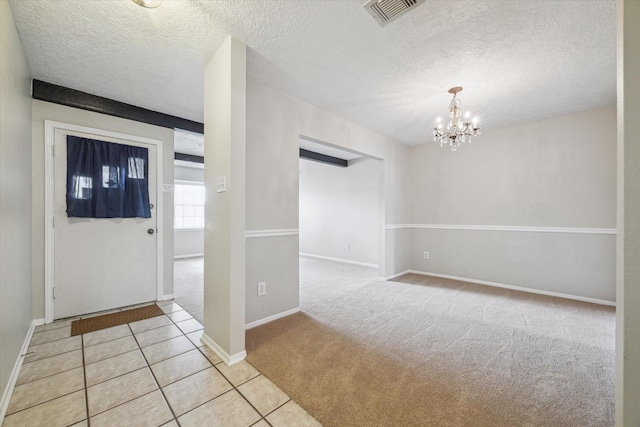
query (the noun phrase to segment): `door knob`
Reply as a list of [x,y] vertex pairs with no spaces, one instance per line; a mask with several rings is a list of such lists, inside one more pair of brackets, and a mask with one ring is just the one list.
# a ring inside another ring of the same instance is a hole
[[155,230],[154,232],[154,229],[151,228],[147,230],[148,234],[154,234]]

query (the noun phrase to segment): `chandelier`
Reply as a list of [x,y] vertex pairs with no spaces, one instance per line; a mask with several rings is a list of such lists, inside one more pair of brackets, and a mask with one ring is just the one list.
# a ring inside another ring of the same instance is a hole
[[438,116],[436,126],[433,132],[435,142],[440,142],[441,147],[448,143],[452,151],[456,151],[461,144],[467,142],[471,143],[471,137],[480,135],[480,130],[478,126],[478,117],[473,117],[470,122],[470,111],[465,112],[463,117],[461,117],[460,104],[460,100],[456,98],[457,94],[462,91],[463,87],[454,87],[448,90],[448,93],[454,94],[449,106],[449,120],[445,131],[443,127],[442,120]]
[[162,2],[162,0],[133,0],[135,3],[143,7],[148,8],[155,8],[159,6]]

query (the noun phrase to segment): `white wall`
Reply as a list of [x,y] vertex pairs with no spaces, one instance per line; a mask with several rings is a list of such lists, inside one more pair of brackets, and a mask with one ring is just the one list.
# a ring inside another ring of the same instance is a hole
[[[201,256],[204,252],[204,230],[200,229],[174,229],[174,258],[181,258],[193,256]],[[186,162],[176,162],[174,166],[174,178],[177,182],[179,180],[204,183],[204,168],[197,166],[192,167],[186,166],[182,166],[178,163],[188,163]]]
[[0,195],[0,395],[4,396],[14,367],[20,355],[21,348],[26,337],[32,320],[31,259],[31,105],[30,91],[31,82],[25,57],[8,2],[0,0]]
[[[246,322],[250,323],[298,307],[298,259],[299,247],[297,231],[299,227],[299,140],[301,136],[366,154],[381,160],[383,178],[382,182],[384,197],[380,216],[383,223],[408,223],[410,218],[409,159],[410,149],[378,134],[248,79],[247,86],[246,220],[246,230],[263,232],[264,237],[247,239],[246,302]],[[407,231],[391,229],[382,234],[386,257],[380,273],[390,275],[409,268],[409,260],[405,248],[408,244]],[[268,294],[257,298],[256,286],[258,281],[267,281]],[[287,230],[292,234],[278,236],[270,235],[275,230]]]
[[176,229],[174,232],[174,258],[185,258],[203,256],[204,252],[204,230],[200,229]]
[[[37,100],[33,100],[33,177],[33,313],[36,318],[44,318],[45,305],[44,282],[44,259],[45,255],[44,236],[45,225],[44,162],[44,120],[50,120],[155,139],[163,141],[163,184],[173,185],[173,164],[174,160],[173,143],[173,129],[156,126]],[[163,222],[159,231],[163,236],[163,271],[164,295],[173,294],[173,193],[166,191],[163,195]]]
[[379,160],[361,158],[349,161],[349,167],[340,167],[308,160],[300,159],[299,190],[300,203],[299,220],[299,247],[300,253],[363,263],[378,266],[379,260],[380,221]]
[[[205,101],[204,105],[205,129],[205,156],[208,160],[205,170],[206,196],[205,256],[204,261],[204,340],[215,349],[227,364],[243,359],[245,354],[245,253],[246,127],[246,45],[229,36],[211,59],[207,61],[205,68]],[[226,190],[221,192],[217,191],[218,178],[226,177]]]
[[[486,132],[454,153],[433,143],[412,148],[412,186],[411,269],[607,301],[615,301],[616,155],[616,107],[609,106]],[[542,227],[545,232],[504,231],[504,227]],[[423,251],[430,251],[430,260],[423,260]],[[604,229],[605,234],[593,234],[594,229]],[[480,230],[467,230],[466,226],[479,226]],[[567,228],[574,229],[572,233],[560,233]],[[443,224],[451,228],[437,228]]]
[[202,164],[192,163],[193,166],[185,166],[192,162],[178,161],[174,161],[174,180],[180,180],[198,182],[204,182],[204,168]]

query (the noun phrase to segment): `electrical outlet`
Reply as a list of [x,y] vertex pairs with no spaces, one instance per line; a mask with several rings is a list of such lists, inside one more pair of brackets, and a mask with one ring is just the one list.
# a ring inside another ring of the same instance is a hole
[[257,292],[258,296],[262,296],[266,295],[267,291],[267,287],[266,281],[262,281],[264,282],[259,282],[257,285]]
[[425,260],[429,260],[430,259],[430,255],[428,251],[425,251],[423,255],[423,257]]

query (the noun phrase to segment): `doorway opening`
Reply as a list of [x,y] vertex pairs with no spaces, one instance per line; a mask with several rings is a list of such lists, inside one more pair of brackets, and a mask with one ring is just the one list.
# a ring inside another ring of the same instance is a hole
[[[299,181],[299,226],[300,278],[301,288],[307,282],[336,275],[352,275],[359,278],[368,277],[376,281],[382,268],[383,220],[384,209],[383,200],[383,165],[380,159],[306,138],[300,138]],[[305,300],[301,294],[301,303]]]
[[203,318],[204,252],[205,197],[204,170],[204,135],[180,129],[174,129],[174,182],[173,186],[174,204],[174,301],[192,316],[202,324]]

